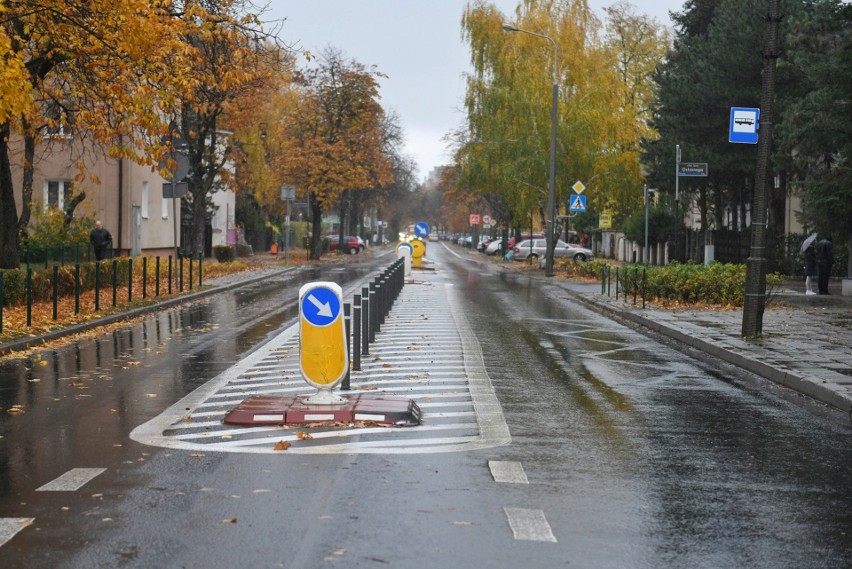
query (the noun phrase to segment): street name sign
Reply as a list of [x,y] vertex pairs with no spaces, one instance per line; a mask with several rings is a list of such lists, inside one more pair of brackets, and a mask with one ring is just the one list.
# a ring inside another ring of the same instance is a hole
[[[299,352],[300,371],[307,383],[317,388],[320,392],[327,391],[329,396],[332,388],[344,378],[348,370],[349,361],[342,310],[342,289],[337,283],[320,281],[303,285],[299,292],[300,321]],[[336,401],[325,401],[331,403]],[[320,403],[324,401],[314,401]]]
[[678,164],[678,176],[685,177],[706,177],[708,174],[708,163],[690,163],[682,162]]
[[758,137],[757,133],[759,122],[760,109],[756,108],[739,108],[735,107],[731,108],[730,119],[729,142],[734,143],[753,144],[757,144]]

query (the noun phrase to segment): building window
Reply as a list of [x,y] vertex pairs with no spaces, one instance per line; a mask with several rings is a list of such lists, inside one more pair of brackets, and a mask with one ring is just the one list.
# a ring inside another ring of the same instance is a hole
[[149,181],[142,181],[141,202],[141,215],[143,219],[148,219],[149,215]]
[[60,209],[64,209],[66,204],[70,202],[73,194],[73,182],[69,181],[55,180],[46,180],[44,188],[44,202],[47,207],[55,207]]
[[48,104],[45,113],[45,117],[48,121],[48,125],[44,127],[43,136],[46,140],[50,138],[57,139],[71,139],[71,129],[75,123],[74,116],[74,112],[54,101]]
[[162,219],[168,219],[169,217],[169,199],[164,198],[163,200],[162,198]]

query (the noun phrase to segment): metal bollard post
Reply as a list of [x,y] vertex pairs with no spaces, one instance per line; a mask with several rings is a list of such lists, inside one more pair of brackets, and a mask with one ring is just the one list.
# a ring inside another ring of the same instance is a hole
[[160,292],[160,257],[156,255],[155,262],[155,296],[159,298]]
[[79,314],[80,308],[80,264],[76,263],[74,271],[74,284],[75,306],[75,314]]
[[53,268],[52,279],[52,319],[53,321],[57,320],[58,314],[58,266],[54,264]]
[[[343,303],[343,310],[346,342],[347,350],[347,356],[351,358],[351,305],[348,303]],[[351,370],[350,361],[347,361],[347,370],[344,378],[341,383],[341,390],[350,390],[350,382]]]
[[142,297],[143,299],[147,298],[147,284],[148,258],[143,256],[142,263],[143,261],[142,286]]
[[361,329],[362,325],[361,320],[361,308],[362,310],[361,294],[355,294],[353,301],[353,318],[352,329],[353,337],[352,342],[354,349],[352,353],[353,363],[352,369],[355,371],[361,371]]
[[33,273],[32,269],[28,267],[26,277],[27,300],[27,304],[26,317],[27,327],[30,327],[32,322],[32,279]]
[[132,294],[133,272],[133,260],[131,257],[128,261],[128,302],[132,302]]
[[369,330],[370,338],[370,342],[375,342],[376,332],[377,334],[376,303],[376,282],[369,283],[370,322]]
[[362,290],[361,300],[362,334],[362,355],[367,356],[370,354],[369,349],[369,341],[370,337],[369,328],[369,287],[363,287]]
[[94,310],[99,312],[100,306],[100,262],[96,260],[95,265],[95,303]]
[[189,256],[188,267],[188,288],[191,292],[193,288],[193,256],[192,252]]
[[117,279],[118,261],[114,259],[112,263],[112,305],[114,308],[117,304]]

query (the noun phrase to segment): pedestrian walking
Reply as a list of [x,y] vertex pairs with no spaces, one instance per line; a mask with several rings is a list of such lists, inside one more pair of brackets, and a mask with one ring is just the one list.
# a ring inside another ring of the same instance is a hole
[[833,244],[831,236],[827,235],[817,243],[815,251],[818,273],[818,292],[821,296],[829,294],[828,289],[829,278],[834,261],[833,250]]
[[112,247],[112,237],[110,233],[107,229],[103,228],[100,220],[96,220],[95,227],[90,233],[90,242],[94,249],[96,260],[100,261],[104,259],[106,251]]
[[813,243],[809,243],[804,252],[805,270],[805,295],[814,295],[818,294],[812,289],[813,278],[818,276],[818,265],[816,255],[816,251]]

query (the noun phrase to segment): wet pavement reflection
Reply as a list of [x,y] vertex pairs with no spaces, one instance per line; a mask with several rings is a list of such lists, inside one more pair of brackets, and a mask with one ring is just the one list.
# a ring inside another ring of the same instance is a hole
[[575,304],[563,288],[518,272],[454,264],[471,310],[469,314],[514,438],[506,459],[523,461],[530,477],[542,480],[550,524],[568,526],[573,546],[595,552],[588,557],[597,566],[674,567],[845,567],[852,555],[852,431],[843,418],[736,369],[709,365]]
[[291,323],[298,316],[298,288],[307,281],[332,280],[344,285],[368,275],[374,268],[368,263],[353,265],[350,270],[325,276],[319,267],[274,277],[177,308],[152,314],[99,336],[75,341],[54,349],[37,351],[24,357],[0,362],[0,474],[0,508],[33,487],[33,480],[49,480],[67,470],[70,465],[107,464],[139,459],[139,448],[128,440],[128,432],[239,360],[246,352]]

